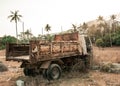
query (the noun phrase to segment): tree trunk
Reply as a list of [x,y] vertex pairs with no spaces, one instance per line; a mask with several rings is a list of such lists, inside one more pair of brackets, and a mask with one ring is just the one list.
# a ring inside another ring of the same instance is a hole
[[16,24],[16,32],[17,44],[18,42],[18,36],[17,25],[17,21],[15,22]]
[[112,40],[111,33],[111,29],[109,33],[110,39],[110,45],[112,48]]

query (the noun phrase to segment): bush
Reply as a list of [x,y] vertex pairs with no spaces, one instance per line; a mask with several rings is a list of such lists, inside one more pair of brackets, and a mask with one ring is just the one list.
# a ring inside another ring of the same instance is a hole
[[104,47],[104,42],[102,38],[100,38],[96,40],[95,44],[99,47]]
[[106,34],[103,38],[104,44],[106,47],[112,46],[111,45],[110,41],[111,43],[110,38],[110,34]]
[[1,61],[0,63],[0,72],[3,72],[8,70],[8,69]]
[[115,45],[120,46],[120,34],[116,34],[113,38],[113,41]]
[[11,36],[4,36],[1,41],[0,50],[2,49],[6,49],[5,48],[6,43],[16,43],[17,39],[15,37]]
[[14,37],[12,36],[4,36],[1,41],[1,42],[4,46],[6,43],[14,43],[18,40]]
[[0,50],[5,49],[5,45],[1,45],[0,48]]

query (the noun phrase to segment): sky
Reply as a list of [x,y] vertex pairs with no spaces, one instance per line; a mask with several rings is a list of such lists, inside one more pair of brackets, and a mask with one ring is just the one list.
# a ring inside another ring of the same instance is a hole
[[[44,29],[46,24],[49,24],[51,27],[51,33],[55,33],[67,30],[72,28],[72,24],[74,24],[78,25],[84,23],[82,22],[87,22],[96,19],[100,15],[105,17],[109,16],[108,17],[113,14],[119,14],[120,12],[120,0],[0,0],[0,37],[6,35],[16,36],[16,30],[14,21],[12,22],[11,23],[9,18],[8,20],[8,16],[12,13],[9,12],[12,11],[19,10],[19,14],[23,16],[20,22],[18,22],[18,33],[22,32],[23,31],[22,24],[24,21],[24,27],[25,31],[29,28],[32,32],[34,36],[38,36],[38,34],[42,34],[42,28]],[[46,33],[44,30],[44,34]]]

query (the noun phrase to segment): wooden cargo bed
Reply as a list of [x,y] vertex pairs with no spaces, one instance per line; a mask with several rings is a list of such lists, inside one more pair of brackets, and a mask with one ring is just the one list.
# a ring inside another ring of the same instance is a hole
[[55,59],[67,57],[81,55],[83,54],[83,48],[81,43],[80,40],[81,39],[78,33],[68,33],[70,34],[56,35],[55,36],[54,41],[51,42],[43,40],[32,40],[31,39],[30,44],[7,44],[6,51],[6,60],[26,60],[43,61],[53,59]]
[[48,42],[44,43],[42,42],[41,44],[41,41],[31,41],[30,44],[31,48],[30,46],[30,52],[31,56],[30,54],[31,59],[34,59],[42,61],[45,60],[51,59],[55,59],[60,58],[73,56],[83,54],[79,52],[82,50],[79,50],[78,46],[79,48],[79,43],[76,41],[66,41],[54,42],[56,41],[52,42]]

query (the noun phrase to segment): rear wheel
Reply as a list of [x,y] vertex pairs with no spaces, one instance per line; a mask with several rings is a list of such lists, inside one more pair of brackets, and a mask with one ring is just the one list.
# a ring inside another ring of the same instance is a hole
[[72,70],[72,72],[77,72],[84,71],[85,70],[85,66],[84,61],[80,59],[80,61],[79,59],[77,63],[73,65]]
[[48,81],[49,80],[55,80],[60,78],[62,71],[61,72],[61,67],[57,64],[51,64],[47,71],[46,72]]
[[24,70],[23,71],[25,76],[35,76],[35,72],[34,69],[24,68]]

